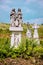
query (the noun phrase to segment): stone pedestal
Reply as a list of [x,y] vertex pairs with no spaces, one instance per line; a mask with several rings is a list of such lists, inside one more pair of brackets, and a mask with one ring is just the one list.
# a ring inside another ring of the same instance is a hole
[[34,32],[33,37],[36,41],[37,44],[40,44],[38,32],[38,30],[36,30],[40,27],[36,24],[34,24],[33,29],[34,27]]
[[21,33],[23,30],[23,28],[21,27],[11,27],[8,29],[12,32],[11,37],[11,47],[14,47],[12,46],[17,47],[18,47],[18,46],[21,41]]
[[33,38],[39,38],[37,29],[34,29],[34,33]]
[[21,41],[21,33],[23,30],[22,25],[21,27],[22,19],[22,14],[21,9],[18,9],[18,12],[16,13],[15,9],[12,9],[11,14],[10,12],[10,17],[11,25],[9,29],[12,33],[11,36],[11,47],[14,47],[12,46],[17,47]]
[[11,38],[11,46],[15,45],[14,44],[14,33],[12,33]]
[[26,35],[28,38],[32,38],[31,32],[28,28],[27,30]]

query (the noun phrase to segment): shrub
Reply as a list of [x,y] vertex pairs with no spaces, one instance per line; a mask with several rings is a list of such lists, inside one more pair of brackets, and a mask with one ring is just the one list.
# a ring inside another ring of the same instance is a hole
[[35,56],[39,58],[43,56],[43,47],[39,46],[35,46],[37,47],[34,47],[33,51],[34,55]]

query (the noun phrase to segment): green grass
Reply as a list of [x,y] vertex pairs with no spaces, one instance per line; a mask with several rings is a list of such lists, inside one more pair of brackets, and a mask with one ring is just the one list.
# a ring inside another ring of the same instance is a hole
[[[10,28],[10,24],[2,23],[0,23],[0,34],[4,34],[9,33],[10,35],[9,26]],[[26,24],[22,24],[23,28],[23,30],[22,35],[26,35],[27,28],[29,28],[31,31],[33,35],[34,29],[32,28],[32,24],[28,25]],[[38,28],[39,37],[42,38],[43,36],[43,25],[40,25],[39,30]]]
[[38,43],[36,41],[31,39],[31,40],[26,38],[22,38],[22,40],[18,47],[16,48],[14,47],[10,48],[10,38],[0,38],[0,58],[5,58],[9,57],[14,58],[21,57],[27,59],[31,56],[32,57],[42,58],[43,56],[43,43],[39,45],[35,44]]
[[27,40],[26,34],[27,28],[31,29],[33,35],[34,29],[32,29],[32,24],[31,24],[27,26],[27,24],[22,24],[23,28],[22,37],[22,41],[17,49],[13,48],[10,48],[10,38],[11,32],[9,30],[10,24],[0,23],[0,58],[12,57],[13,58],[19,57],[28,58],[28,56],[32,56],[43,57],[43,25],[40,25],[40,29],[39,27],[38,31],[40,39],[40,45],[39,46],[35,43],[38,43],[33,41],[35,40],[31,39],[32,40],[28,39]]

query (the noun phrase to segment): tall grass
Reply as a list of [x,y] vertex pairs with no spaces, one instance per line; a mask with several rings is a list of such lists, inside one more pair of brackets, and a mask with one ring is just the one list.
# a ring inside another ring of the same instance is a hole
[[10,39],[8,38],[0,38],[0,58],[5,58],[9,57],[13,58],[20,57],[25,58],[29,58],[29,56],[38,57],[39,58],[43,58],[43,43],[39,45],[38,46],[36,41],[32,39],[22,38],[22,42],[19,44],[17,48],[14,47],[10,48]]

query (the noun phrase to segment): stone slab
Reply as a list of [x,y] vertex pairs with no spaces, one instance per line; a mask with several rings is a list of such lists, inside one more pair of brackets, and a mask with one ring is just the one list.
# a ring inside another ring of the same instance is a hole
[[18,32],[16,31],[20,32],[18,31],[23,31],[23,27],[10,27],[9,30],[11,31]]

